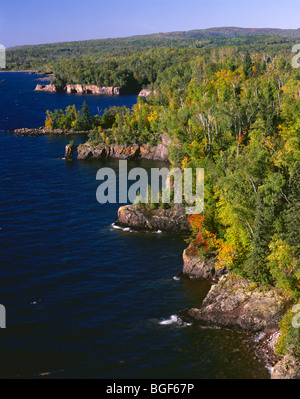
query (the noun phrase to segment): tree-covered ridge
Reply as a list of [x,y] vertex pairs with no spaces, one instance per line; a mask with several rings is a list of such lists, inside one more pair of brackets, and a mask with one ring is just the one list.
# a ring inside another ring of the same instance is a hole
[[246,32],[231,31],[230,35],[226,33],[226,28],[220,28],[217,35],[214,31],[205,31],[175,32],[171,33],[129,37],[129,38],[92,40],[77,42],[58,43],[32,46],[23,46],[7,49],[7,68],[13,70],[25,70],[36,69],[43,72],[54,72],[54,83],[61,84],[90,84],[104,86],[124,87],[132,91],[136,91],[142,87],[155,82],[156,76],[170,64],[185,62],[187,57],[207,56],[213,49],[220,50],[227,47],[237,49],[242,52],[249,50],[253,52],[265,51],[272,56],[279,51],[289,55],[295,39],[290,37],[270,34],[257,34],[245,35]]

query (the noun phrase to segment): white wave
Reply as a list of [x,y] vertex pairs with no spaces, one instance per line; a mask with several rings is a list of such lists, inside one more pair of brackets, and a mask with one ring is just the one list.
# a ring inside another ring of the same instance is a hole
[[169,325],[176,324],[182,326],[189,326],[193,325],[190,323],[186,323],[181,320],[177,315],[171,315],[169,319],[165,319],[159,322],[160,325]]
[[112,223],[111,226],[113,229],[120,230],[122,230],[124,232],[137,233],[137,231],[132,229],[129,227],[123,227],[119,226],[114,223]]
[[174,275],[173,280],[178,281],[180,280],[180,277],[176,276],[175,277]]
[[266,333],[262,332],[260,333],[258,333],[254,338],[254,342],[258,342],[266,336]]
[[118,230],[123,230],[123,228],[119,226],[114,223],[113,224],[112,222],[111,227]]

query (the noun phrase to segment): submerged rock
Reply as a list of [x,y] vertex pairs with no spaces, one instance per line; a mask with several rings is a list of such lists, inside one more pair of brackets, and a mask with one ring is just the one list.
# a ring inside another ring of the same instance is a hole
[[129,227],[135,230],[142,231],[158,231],[176,233],[190,233],[190,226],[184,211],[184,207],[178,206],[168,209],[160,209],[150,210],[135,204],[120,207],[118,211],[118,218],[117,225],[124,227]]

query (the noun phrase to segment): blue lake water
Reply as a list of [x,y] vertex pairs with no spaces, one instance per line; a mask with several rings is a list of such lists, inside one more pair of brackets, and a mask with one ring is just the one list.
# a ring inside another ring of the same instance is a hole
[[[70,136],[20,137],[10,134],[7,130],[23,127],[37,127],[43,125],[46,111],[74,104],[79,108],[85,99],[93,113],[101,112],[110,105],[134,105],[137,96],[103,97],[33,92],[38,76],[21,73],[0,73],[0,84],[0,301],[7,309],[7,329],[1,329],[0,377],[17,378],[185,378],[269,378],[269,371],[254,356],[247,335],[221,329],[204,329],[191,325],[182,326],[177,323],[176,314],[185,307],[199,307],[210,287],[207,282],[173,279],[182,268],[182,252],[187,245],[183,237],[165,234],[133,233],[113,229],[111,225],[116,219],[118,204],[100,205],[96,200],[96,171],[103,166],[118,167],[118,161],[96,162],[81,161],[67,162],[62,159],[65,145],[70,141]],[[142,166],[149,169],[159,164],[149,161],[130,162],[129,167]],[[86,138],[75,136],[77,144]]]

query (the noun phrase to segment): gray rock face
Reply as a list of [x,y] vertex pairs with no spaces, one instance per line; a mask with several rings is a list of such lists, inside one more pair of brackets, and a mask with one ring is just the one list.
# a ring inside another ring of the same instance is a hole
[[227,270],[224,268],[216,268],[215,265],[216,261],[215,258],[205,259],[199,256],[194,256],[189,253],[190,246],[183,253],[183,268],[182,275],[192,278],[201,279],[206,279],[214,281],[218,281],[223,275],[227,273]]
[[240,330],[245,330],[249,332],[266,331],[276,329],[286,310],[289,305],[286,298],[276,289],[272,288],[267,291],[259,288],[253,288],[253,282],[236,276],[229,275],[222,277],[218,284],[212,286],[200,309],[187,309],[182,312],[182,317],[186,320],[198,322],[205,325],[211,325]]
[[191,230],[186,216],[182,207],[176,207],[169,209],[164,209],[148,210],[134,204],[120,207],[118,211],[118,218],[117,225],[124,227],[129,227],[135,230],[144,231],[156,231],[161,230],[162,232],[181,233],[187,233]]

